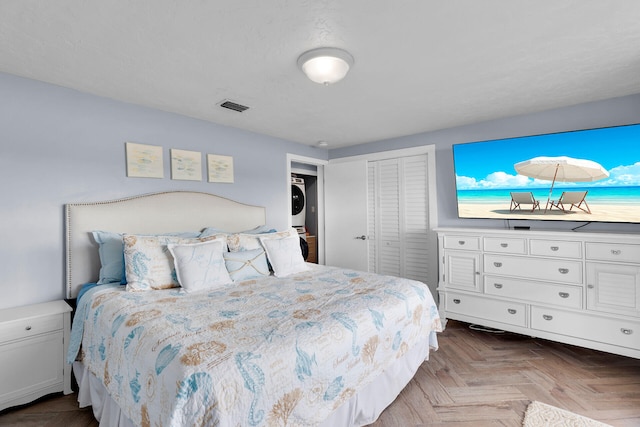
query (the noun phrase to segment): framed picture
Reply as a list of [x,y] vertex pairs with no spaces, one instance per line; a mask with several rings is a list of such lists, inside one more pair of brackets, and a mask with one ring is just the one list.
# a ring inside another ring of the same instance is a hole
[[229,156],[216,155],[212,154],[207,154],[208,176],[208,182],[227,183],[234,183],[233,157]]
[[157,146],[127,142],[125,142],[126,152],[127,176],[131,177],[164,178],[163,159],[163,150],[161,146]]
[[176,149],[170,149],[171,159],[171,178],[175,180],[183,180],[202,181],[202,164],[201,160],[202,156],[201,152]]

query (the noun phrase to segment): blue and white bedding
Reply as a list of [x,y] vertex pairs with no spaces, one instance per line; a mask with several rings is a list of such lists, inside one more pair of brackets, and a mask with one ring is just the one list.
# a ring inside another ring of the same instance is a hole
[[273,276],[229,284],[213,290],[185,293],[176,288],[141,292],[127,292],[124,286],[114,285],[96,286],[86,292],[79,304],[73,328],[69,360],[75,359],[81,339],[80,357],[89,371],[102,380],[111,396],[130,420],[140,426],[239,426],[283,425],[310,426],[317,425],[415,345],[427,339],[432,348],[437,348],[436,334],[441,328],[437,307],[427,286],[411,280],[309,264],[311,269],[281,279]]

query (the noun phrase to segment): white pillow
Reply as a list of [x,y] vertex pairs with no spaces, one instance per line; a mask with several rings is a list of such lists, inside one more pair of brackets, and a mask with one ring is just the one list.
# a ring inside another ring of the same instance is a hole
[[175,273],[173,257],[167,247],[168,244],[199,242],[197,239],[187,239],[176,236],[152,236],[123,234],[123,238],[127,291],[136,291],[165,289],[179,286]]
[[300,239],[296,232],[296,235],[279,238],[275,238],[261,237],[260,240],[266,251],[270,263],[276,277],[285,277],[291,274],[309,270],[309,266],[305,263],[300,246]]
[[261,233],[257,234],[253,233],[237,233],[228,235],[227,239],[228,247],[230,252],[237,252],[250,250],[261,249],[262,247],[260,243],[261,239],[266,238],[280,238],[292,235],[297,235],[297,231],[293,227],[291,229],[279,232]]
[[223,256],[223,252],[226,248],[225,242],[221,240],[212,240],[204,242],[185,244],[169,244],[168,248],[173,256],[178,280],[184,291],[188,293],[202,290],[215,288],[233,282],[226,268]]

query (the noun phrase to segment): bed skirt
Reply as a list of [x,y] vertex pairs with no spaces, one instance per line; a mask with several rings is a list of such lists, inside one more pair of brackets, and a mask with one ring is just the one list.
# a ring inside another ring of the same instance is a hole
[[[389,368],[380,376],[336,410],[331,416],[322,423],[320,427],[349,426],[364,426],[375,422],[385,408],[391,404],[414,376],[421,364],[428,359],[430,348],[434,345],[435,337],[429,336],[409,351]],[[78,401],[81,408],[92,406],[94,416],[99,422],[100,427],[136,427],[122,412],[116,402],[112,400],[102,382],[86,369],[82,362],[76,361],[73,365],[73,371],[78,384]],[[435,336],[435,331],[430,334]]]

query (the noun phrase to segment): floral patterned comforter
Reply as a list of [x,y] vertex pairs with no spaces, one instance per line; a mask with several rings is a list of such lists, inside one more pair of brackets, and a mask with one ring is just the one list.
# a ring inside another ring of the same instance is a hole
[[271,277],[232,284],[215,290],[188,294],[176,289],[156,290],[144,292],[126,292],[123,286],[93,288],[80,302],[78,314],[81,327],[74,321],[74,334],[82,334],[81,358],[90,371],[103,381],[112,397],[135,424],[143,426],[206,426],[316,425],[420,341],[428,338],[431,348],[437,348],[436,334],[441,328],[437,307],[427,286],[417,281],[314,265],[311,270],[285,278]]

